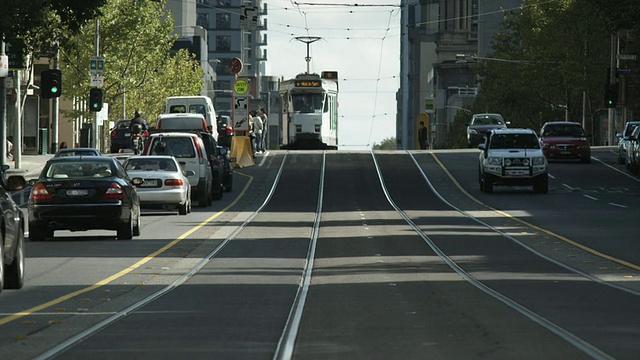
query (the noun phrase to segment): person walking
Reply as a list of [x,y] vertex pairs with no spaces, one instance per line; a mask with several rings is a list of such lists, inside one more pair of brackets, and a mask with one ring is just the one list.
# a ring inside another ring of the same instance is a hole
[[264,108],[260,108],[259,111],[259,115],[261,118],[263,124],[263,128],[262,145],[263,150],[265,150],[265,145],[268,134],[268,117]]
[[255,149],[256,153],[263,153],[264,151],[264,143],[262,135],[263,135],[263,123],[261,117],[256,115],[257,116],[252,116],[252,122],[253,130],[255,137]]
[[418,134],[418,138],[420,147],[420,149],[425,150],[427,147],[427,130],[425,126],[423,121],[420,121],[420,126]]

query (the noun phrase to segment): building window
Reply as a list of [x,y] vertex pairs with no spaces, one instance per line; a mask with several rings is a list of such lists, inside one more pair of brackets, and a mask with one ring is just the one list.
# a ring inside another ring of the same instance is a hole
[[219,29],[230,29],[231,26],[230,15],[225,13],[220,13],[216,14],[216,28]]
[[227,35],[223,35],[219,36],[216,36],[216,50],[219,51],[230,51],[231,49],[231,36]]
[[215,84],[215,90],[231,90],[231,82],[227,80],[217,80]]
[[220,62],[216,64],[216,73],[219,75],[232,75],[231,71],[228,64],[229,64],[230,59],[228,58],[219,58]]

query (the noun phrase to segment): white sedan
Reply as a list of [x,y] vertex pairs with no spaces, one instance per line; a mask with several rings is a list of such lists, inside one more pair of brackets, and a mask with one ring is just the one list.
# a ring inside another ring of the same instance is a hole
[[136,188],[140,199],[140,203],[141,207],[152,208],[160,208],[166,210],[177,210],[180,215],[185,215],[191,212],[190,184],[187,176],[191,176],[196,175],[191,171],[183,171],[176,159],[172,156],[160,155],[135,155],[128,158],[124,163],[124,167]]

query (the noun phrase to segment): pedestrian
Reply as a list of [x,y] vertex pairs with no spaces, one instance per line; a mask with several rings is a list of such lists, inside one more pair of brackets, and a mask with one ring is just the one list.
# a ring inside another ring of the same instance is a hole
[[427,147],[427,130],[425,126],[424,121],[419,121],[420,127],[418,133],[418,137],[420,148],[420,149],[425,150]]
[[248,119],[249,130],[248,135],[250,140],[251,152],[251,153],[255,159],[255,149],[254,145],[255,135],[253,128],[254,127],[253,122],[253,117],[250,112],[248,115],[247,121]]
[[255,149],[256,153],[264,153],[264,149],[263,130],[263,123],[261,117],[256,115],[257,116],[252,116],[252,121],[253,131],[255,135]]
[[66,149],[67,147],[66,141],[65,143],[64,141],[60,143],[60,147],[58,148],[62,149]]
[[11,137],[7,137],[6,140],[6,155],[7,159],[12,160],[13,158],[13,146],[12,139]]
[[263,147],[262,145],[263,151],[266,147],[265,145],[266,141],[268,134],[267,135],[268,129],[268,117],[264,108],[260,108],[259,111],[259,115],[261,118],[263,125],[263,132],[262,137]]

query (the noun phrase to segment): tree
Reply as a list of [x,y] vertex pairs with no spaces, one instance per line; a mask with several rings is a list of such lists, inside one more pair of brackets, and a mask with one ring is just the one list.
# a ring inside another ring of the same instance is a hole
[[[122,99],[125,95],[128,113],[138,110],[152,123],[159,113],[164,112],[163,106],[167,97],[173,95],[199,95],[203,84],[203,70],[192,54],[185,50],[173,54],[170,50],[176,38],[173,32],[173,18],[165,10],[165,1],[160,2],[120,0],[108,0],[99,18],[100,48],[99,55],[105,58],[104,81],[104,99],[109,105],[109,118],[114,119],[122,116]],[[88,24],[81,29],[79,36],[73,37],[61,50],[61,63],[65,86],[65,96],[83,99],[88,96],[90,87],[89,66],[91,57],[95,55],[94,44],[95,24]],[[72,118],[88,115],[87,109],[77,108],[65,114]]]
[[482,61],[478,69],[482,80],[479,94],[473,112],[499,112],[515,126],[539,129],[544,121],[563,119],[567,113],[570,120],[581,121],[583,91],[587,94],[590,104],[589,108],[595,112],[603,100],[603,86],[606,81],[606,71],[609,61],[610,37],[606,22],[596,6],[589,6],[592,0],[559,0],[555,1],[532,0],[524,1],[521,13],[505,16],[504,30],[495,36],[493,46],[495,61]]
[[387,138],[383,140],[382,140],[380,144],[374,143],[373,145],[373,149],[376,150],[397,150],[397,143],[396,138],[392,137],[393,138]]

